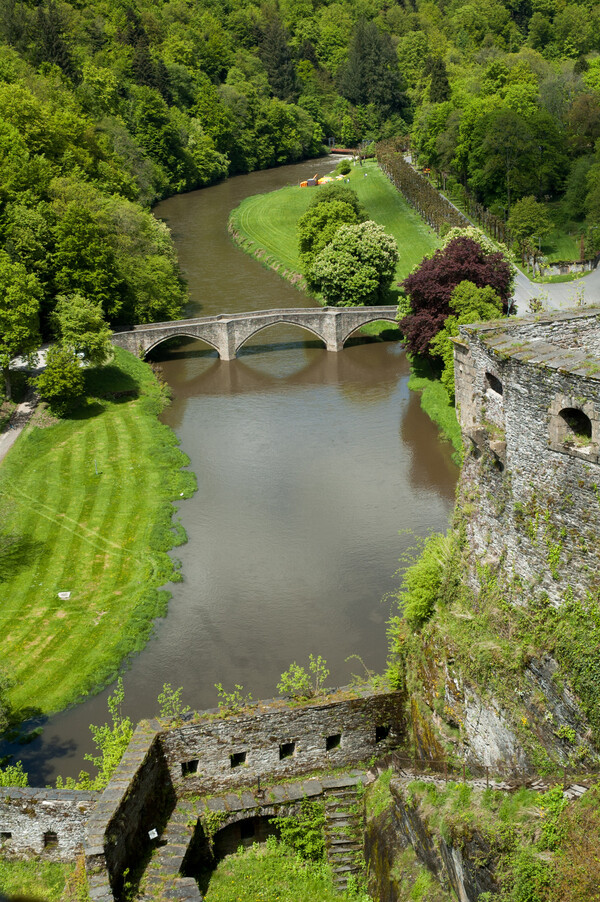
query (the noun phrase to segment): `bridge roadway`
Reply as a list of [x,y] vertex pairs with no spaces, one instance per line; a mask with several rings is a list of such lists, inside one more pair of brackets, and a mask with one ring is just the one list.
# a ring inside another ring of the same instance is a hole
[[332,307],[289,309],[275,309],[245,313],[226,314],[135,326],[132,330],[113,333],[112,339],[113,343],[140,356],[145,356],[154,348],[166,340],[178,336],[183,336],[204,341],[217,350],[221,359],[232,360],[246,341],[266,327],[283,323],[296,325],[310,332],[323,341],[328,351],[340,351],[351,334],[368,323],[381,320],[396,324],[397,306],[392,306],[366,307]]

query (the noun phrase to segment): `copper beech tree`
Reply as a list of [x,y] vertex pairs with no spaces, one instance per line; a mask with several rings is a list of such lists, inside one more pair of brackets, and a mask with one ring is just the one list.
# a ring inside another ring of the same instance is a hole
[[400,321],[400,328],[405,337],[407,350],[412,353],[430,354],[430,342],[443,327],[446,319],[451,314],[450,299],[455,288],[463,281],[469,281],[479,288],[491,286],[502,301],[503,312],[506,312],[511,293],[513,276],[510,265],[503,253],[486,251],[473,238],[459,237],[452,240],[442,249],[435,252],[432,257],[426,258],[414,272],[401,283],[409,298],[410,308]]

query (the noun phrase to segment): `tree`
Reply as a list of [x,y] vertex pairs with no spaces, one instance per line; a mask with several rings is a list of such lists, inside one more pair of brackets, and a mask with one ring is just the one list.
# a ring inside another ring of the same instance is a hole
[[357,214],[350,205],[340,200],[333,200],[328,203],[317,205],[309,208],[298,220],[297,231],[300,254],[303,270],[308,275],[312,262],[324,247],[330,242],[342,224],[354,224],[358,222]]
[[432,354],[441,358],[443,362],[441,381],[450,396],[454,397],[454,352],[451,338],[459,335],[459,326],[499,318],[502,313],[502,303],[497,293],[489,286],[479,288],[471,282],[464,281],[458,284],[452,293],[449,306],[453,312],[446,319],[443,327],[430,342],[430,349]]
[[276,97],[285,101],[295,100],[298,94],[298,88],[294,61],[288,43],[288,36],[284,25],[279,16],[273,14],[267,18],[260,30],[259,49],[260,57],[267,71],[270,85]]
[[328,304],[336,306],[351,306],[374,305],[382,302],[393,278],[398,258],[398,249],[395,239],[388,235],[382,227],[371,220],[355,225],[344,225],[339,228],[332,240],[317,256],[311,269],[311,279]]
[[398,61],[390,35],[379,31],[375,23],[360,19],[357,25],[350,45],[347,64],[342,70],[340,77],[340,91],[351,103],[363,105],[370,104],[396,111],[403,109],[407,104],[406,98],[401,89]]
[[42,289],[36,276],[28,273],[24,265],[17,262],[13,262],[5,251],[0,250],[0,367],[3,373],[7,399],[11,398],[10,364],[14,357],[21,355],[32,358],[41,341],[39,330],[39,309]]
[[467,280],[481,288],[489,285],[498,293],[505,311],[511,294],[513,277],[511,266],[500,251],[486,252],[477,241],[467,237],[460,237],[450,240],[446,247],[435,252],[432,257],[426,258],[402,284],[410,299],[410,312],[402,317],[399,324],[405,338],[409,352],[430,355],[430,342],[443,326],[445,319],[451,314],[450,301],[453,291],[460,282]]
[[534,237],[539,239],[547,234],[551,228],[551,223],[547,208],[532,196],[527,196],[518,201],[514,205],[508,220],[508,225],[519,246],[523,257],[525,247]]
[[69,349],[89,363],[100,366],[111,356],[112,350],[110,328],[104,319],[101,306],[78,292],[68,295],[59,295],[52,317],[57,334],[62,346]]
[[358,221],[365,221],[368,217],[367,212],[359,200],[355,191],[346,185],[333,182],[319,187],[313,196],[309,205],[309,210],[321,204],[326,204],[332,201],[341,201],[350,206],[354,211],[357,217]]
[[49,348],[46,354],[46,367],[34,381],[35,386],[43,400],[47,401],[52,412],[58,416],[63,416],[84,396],[84,376],[79,359],[72,349],[56,344]]
[[430,76],[429,97],[430,102],[435,104],[444,102],[449,100],[451,92],[446,66],[442,57],[430,57],[427,63],[427,67]]
[[133,724],[129,717],[123,716],[122,709],[124,698],[123,678],[119,677],[114,692],[108,698],[107,703],[111,720],[110,724],[106,723],[102,726],[90,725],[90,730],[99,754],[95,755],[87,753],[84,760],[90,761],[97,769],[97,775],[93,778],[85,771],[81,771],[77,779],[69,778],[64,782],[59,776],[57,780],[57,789],[65,786],[69,789],[92,790],[104,790],[118,765],[133,735]]

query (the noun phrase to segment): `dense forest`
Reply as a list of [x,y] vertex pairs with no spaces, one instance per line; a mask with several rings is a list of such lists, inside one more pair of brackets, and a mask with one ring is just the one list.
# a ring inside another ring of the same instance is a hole
[[553,216],[586,234],[588,253],[600,249],[600,60],[600,8],[596,3],[558,0],[480,0],[476,2],[361,0],[281,0],[257,5],[249,0],[96,0],[1,0],[0,7],[0,242],[0,332],[13,332],[18,319],[21,338],[0,349],[0,356],[29,348],[26,337],[39,328],[44,337],[51,335],[57,298],[95,306],[112,325],[179,316],[185,297],[168,231],[148,211],[160,197],[204,186],[224,177],[318,155],[330,137],[345,145],[409,134],[421,162],[455,177],[497,214],[506,217],[515,201],[530,196],[547,205]]

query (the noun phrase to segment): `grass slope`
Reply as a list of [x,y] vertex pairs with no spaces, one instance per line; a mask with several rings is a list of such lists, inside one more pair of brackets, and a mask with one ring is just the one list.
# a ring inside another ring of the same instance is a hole
[[[305,211],[318,188],[302,188],[293,186],[247,198],[231,213],[230,230],[235,240],[247,251],[272,268],[289,273],[300,272],[300,263],[296,234],[296,221]],[[406,277],[425,256],[439,246],[438,238],[407,203],[374,162],[368,162],[361,167],[355,167],[349,177],[350,183],[372,219],[382,225],[398,242],[400,258],[395,277],[398,281]]]
[[205,896],[206,902],[290,902],[305,902],[312,899],[321,902],[341,902],[348,899],[348,895],[337,892],[332,885],[331,873],[327,865],[304,862],[282,844],[271,838],[263,845],[256,844],[247,850],[228,855],[219,863],[212,876]]
[[[43,428],[31,423],[0,466],[0,498],[13,517],[3,528],[18,539],[0,559],[0,660],[16,681],[9,695],[14,717],[19,719],[39,711],[45,714],[58,711],[112,679],[126,655],[141,648],[151,632],[153,619],[165,612],[169,593],[159,590],[175,573],[167,551],[186,537],[171,525],[172,499],[193,494],[194,476],[179,469],[188,463],[173,433],[156,419],[165,402],[162,388],[148,365],[117,348],[111,365],[85,373],[91,398],[74,416]],[[58,591],[71,591],[71,599],[60,601]]]

